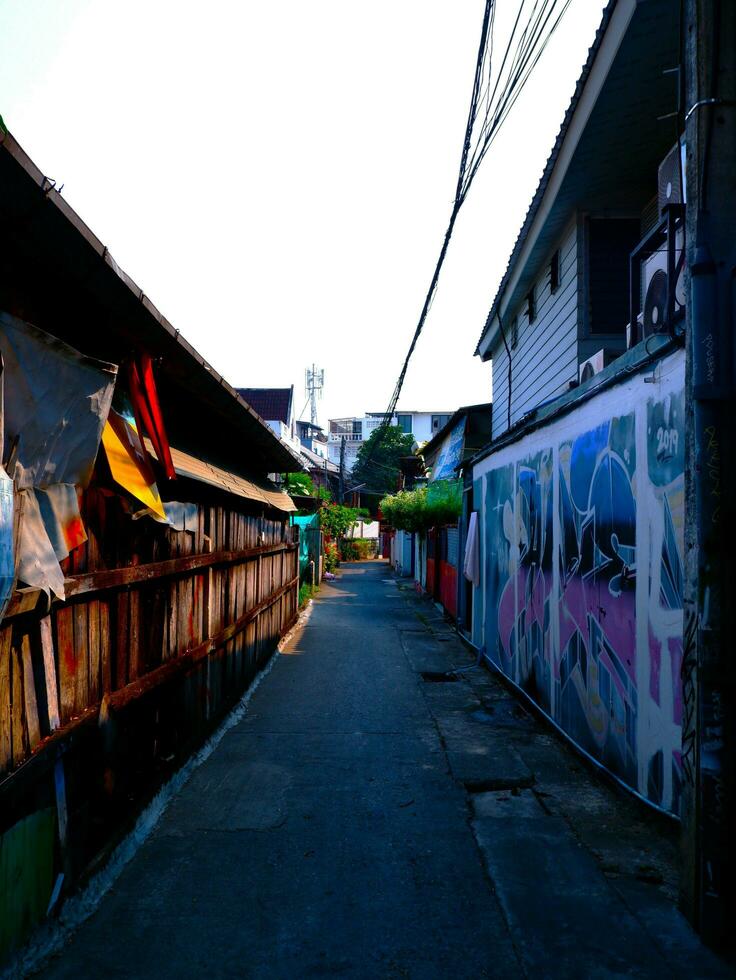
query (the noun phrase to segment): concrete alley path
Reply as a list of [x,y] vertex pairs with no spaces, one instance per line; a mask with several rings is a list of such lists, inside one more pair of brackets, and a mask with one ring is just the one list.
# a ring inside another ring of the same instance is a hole
[[[616,889],[585,845],[585,826],[555,810],[555,789],[536,790],[545,780],[512,741],[535,735],[536,750],[564,759],[555,775],[559,785],[571,756],[534,721],[514,717],[515,702],[484,670],[465,674],[461,683],[423,681],[421,674],[470,660],[430,607],[397,588],[382,561],[345,566],[338,581],[323,586],[306,626],[297,630],[237,724],[174,799],[159,824],[97,909],[42,974],[54,978],[130,977],[391,978],[686,976],[721,976],[682,921],[670,929],[668,902],[639,900]],[[598,814],[598,829],[603,838],[613,830]]]

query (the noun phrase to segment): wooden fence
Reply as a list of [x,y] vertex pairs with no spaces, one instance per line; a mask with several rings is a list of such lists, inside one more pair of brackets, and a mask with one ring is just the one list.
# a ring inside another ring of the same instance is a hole
[[[17,590],[0,628],[0,859],[5,834],[40,812],[55,811],[55,839],[40,893],[37,868],[25,899],[33,906],[24,921],[38,920],[48,892],[64,873],[64,893],[83,878],[126,829],[147,798],[186,757],[243,692],[298,615],[298,553],[285,517],[248,512],[249,503],[193,485],[199,493],[195,533],[174,531],[147,518],[132,520],[118,495],[102,486],[91,487],[83,496],[82,513],[89,540],[66,560],[66,602],[49,605],[45,594],[29,589]],[[39,840],[25,835],[28,859],[36,865]],[[0,860],[0,906],[6,888]],[[0,962],[4,950],[0,929]]]

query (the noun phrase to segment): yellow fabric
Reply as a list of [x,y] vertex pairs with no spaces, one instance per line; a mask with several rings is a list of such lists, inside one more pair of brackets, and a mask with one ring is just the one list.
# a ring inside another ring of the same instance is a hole
[[119,437],[108,421],[106,422],[102,435],[102,439],[113,478],[120,485],[144,504],[165,522],[167,522],[165,511],[155,483],[147,483],[131,452],[132,447],[128,447]]

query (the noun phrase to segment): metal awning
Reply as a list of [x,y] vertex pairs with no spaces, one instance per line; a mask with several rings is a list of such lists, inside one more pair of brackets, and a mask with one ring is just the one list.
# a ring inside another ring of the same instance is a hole
[[[255,482],[197,458],[171,446],[172,461],[177,475],[200,482],[286,513],[293,513],[299,509],[289,496],[262,481]],[[146,439],[146,446],[152,457],[157,458],[150,441]]]

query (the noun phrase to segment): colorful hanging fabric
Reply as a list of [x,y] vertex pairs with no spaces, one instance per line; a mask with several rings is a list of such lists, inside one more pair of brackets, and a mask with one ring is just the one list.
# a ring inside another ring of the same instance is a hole
[[165,429],[153,373],[152,359],[148,353],[142,353],[128,363],[129,391],[138,431],[141,435],[148,434],[157,457],[163,468],[167,479],[175,479],[176,475]]
[[159,518],[169,523],[159,493],[147,453],[138,432],[132,424],[115,410],[111,409],[103,433],[102,439],[112,476],[117,483],[139,500]]

